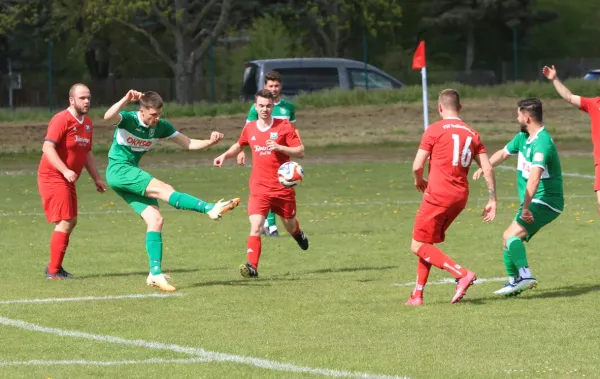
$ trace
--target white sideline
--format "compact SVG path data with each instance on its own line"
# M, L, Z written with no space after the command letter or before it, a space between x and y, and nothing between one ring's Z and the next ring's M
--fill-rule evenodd
M6 300L0 300L0 305L8 304L29 303L42 303L65 302L91 301L114 300L131 299L154 298L177 297L186 296L182 293L171 293L169 294L155 293L153 294L136 294L117 296L111 296L95 297L91 296L87 297L59 298L26 299Z
M479 284L487 282L506 282L508 277L495 277L493 278L478 278L473 284ZM455 279L446 278L436 282L428 282L427 285L433 285L452 284L456 284ZM411 282L403 283L392 283L393 286L415 286L415 281Z
M575 173L564 172L561 174L565 177L571 177L587 179L595 179L594 175L583 174ZM512 166L504 165L500 165L495 168L509 171L517 171L517 168Z
M229 362L253 366L269 370L298 373L304 373L329 377L348 378L375 379L409 379L405 377L394 376L326 369L303 366L299 366L294 364L274 361L258 358L210 351L200 348L182 346L142 340L131 340L113 336L88 333L48 327L23 321L0 317L0 325L10 326L25 330L50 334L65 337L70 337L143 348L171 351L189 355L203 359L206 362Z
M109 366L132 365L159 364L175 364L198 363L208 362L206 358L173 359L151 358L152 359L140 360L103 361L71 360L58 360L54 361L40 360L18 361L0 361L0 367L5 366L58 366L62 365L67 366L74 365L97 366Z

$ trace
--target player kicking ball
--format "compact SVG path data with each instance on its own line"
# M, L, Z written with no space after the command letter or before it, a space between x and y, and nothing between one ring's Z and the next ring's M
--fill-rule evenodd
M487 222L495 218L497 205L494 173L478 132L458 118L461 107L458 91L447 89L440 93L438 101L438 110L442 119L428 127L423 136L413 164L416 190L424 193L422 202L416 216L411 245L411 251L418 256L416 286L406 304L410 306L419 306L423 304L423 293L432 265L444 270L456 278L457 284L451 303L459 302L476 279L475 273L460 266L453 259L433 245L445 241L445 232L466 206L469 192L468 174L471 163L474 159L482 170L487 183L489 198L483 212L483 220ZM424 166L429 158L428 182L423 178Z
M146 249L148 255L150 272L147 278L147 284L168 292L176 291L175 287L168 283L167 278L162 272L161 266L163 253L162 232L164 220L159 210L158 200L162 200L177 209L189 210L206 214L213 220L219 220L222 214L239 206L240 198L214 203L206 202L186 193L178 192L170 185L157 179L138 167L141 157L152 148L159 139L167 139L187 150L200 150L210 147L223 139L223 134L213 131L209 139L205 140L192 139L177 131L171 123L160 118L163 107L163 100L156 92L141 92L130 90L121 100L113 105L104 115L104 119L114 121L116 127L111 148L108 154L109 161L106 171L107 182L112 189L129 204L132 208L147 224ZM139 101L140 107L138 111L122 111L126 104Z
M304 158L304 147L296 131L289 121L284 119L274 119L272 115L274 104L274 95L269 91L263 89L256 94L255 107L258 113L258 120L249 122L245 126L238 141L231 146L226 152L214 159L214 165L221 168L225 160L232 158L239 154L244 146L250 146L252 153L252 159L253 163L249 183L250 193L248 203L248 212L250 224L250 232L247 242L248 262L240 266L240 274L246 278L258 277L258 266L261 253L261 234L267 214L272 210L281 217L284 226L296 241L302 250L307 250L309 246L309 241L301 229L296 218L296 211L295 189L285 187L278 181L278 169L284 163L290 161L290 157L299 158Z
M525 99L518 102L517 115L521 130L503 149L496 152L490 159L493 166L497 166L513 155L518 154L517 171L517 188L521 205L513 221L503 234L503 252L505 268L508 275L508 282L501 288L493 293L508 296L515 296L526 290L536 287L537 282L530 270L525 247L523 241L527 242L543 227L555 220L563 212L564 203L562 173L560 161L557 150L552 138L542 123L543 119L542 104L539 99ZM482 173L478 169L472 178L478 179Z

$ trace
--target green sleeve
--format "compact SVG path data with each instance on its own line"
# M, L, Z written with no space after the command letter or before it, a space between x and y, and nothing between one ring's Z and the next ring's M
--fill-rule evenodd
M290 103L290 116L289 120L295 127L296 117L295 108L294 104Z
M159 120L160 126L160 130L159 134L156 138L171 138L178 134L178 133L173 125L168 121L164 120Z
M511 155L513 155L519 152L519 149L522 144L523 137L526 133L518 133L505 147L505 151Z
M541 168L546 169L547 165L547 161L552 154L553 146L551 142L547 140L537 140L532 149L533 157L531 163L531 168L536 166Z
M249 122L258 120L258 114L254 105L252 105L249 111L246 122Z
M116 127L127 130L130 130L132 126L135 128L134 113L136 111L122 111L118 114L120 114L121 118L119 122L115 124Z

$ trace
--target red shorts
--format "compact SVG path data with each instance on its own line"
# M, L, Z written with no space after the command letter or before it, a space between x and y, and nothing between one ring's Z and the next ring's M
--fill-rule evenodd
M70 185L66 183L48 182L44 181L44 178L38 178L38 185L44 211L48 222L53 223L63 220L68 220L77 217L77 197L75 185Z
M595 167L595 178L594 187L594 191L600 191L600 164L596 164Z
M417 213L413 230L413 239L420 242L433 244L445 241L445 233L451 224L466 206L466 202L461 202L449 207L444 207L423 201Z
M260 195L250 195L248 202L248 215L260 214L266 217L270 210L284 219L292 219L296 217L296 202L295 197L285 198L274 197L262 194Z

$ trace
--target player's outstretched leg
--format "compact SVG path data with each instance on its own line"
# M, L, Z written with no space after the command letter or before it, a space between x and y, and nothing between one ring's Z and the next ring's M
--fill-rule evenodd
M432 265L428 262L422 259L423 258L418 258L417 265L417 274L416 285L410 297L405 304L412 306L419 306L423 304L423 298L424 286L426 285L430 271Z
M299 246L303 250L308 250L309 246L309 242L307 237L301 229L299 223L295 217L288 219L283 218L283 223L286 229L295 240Z
M275 213L271 210L270 210L265 221L264 226L264 232L267 236L272 237L279 237L279 234L278 229L276 225L276 217Z
M455 277L457 281L456 292L450 303L456 303L460 301L466 293L467 289L473 284L476 279L476 275L472 272L460 266L453 260L432 244L419 242L420 241L413 240L411 246L411 250L420 258L441 269L445 270Z
M262 248L262 243L260 235L265 218L263 215L257 214L253 214L249 216L251 226L249 236L247 240L247 256L248 258L247 263L240 265L239 269L242 277L249 278L253 278L258 277L258 271L257 271Z
M57 222L50 241L50 257L49 262L45 270L46 279L51 280L72 279L74 276L65 270L62 265L66 252L69 243L70 235L77 222L77 218L75 216L74 218Z
M518 278L518 269L514 264L510 252L507 248L503 248L503 259L505 267L506 272L508 276L508 282L503 285L503 287L496 291L494 291L494 294L502 294L508 296L516 296L522 292L516 290L516 282Z
M141 214L141 216L147 224L148 230L146 234L146 249L149 261L149 274L146 281L147 285L157 287L161 290L167 292L173 292L177 289L168 283L167 279L168 277L162 273L162 256L163 252L162 231L164 220L157 207L153 206L148 206Z
M514 264L518 270L519 277L516 281L515 286L515 291L522 292L526 290L535 288L537 286L537 282L530 271L526 254L526 249L522 239L518 237L512 237L507 240L506 244Z

